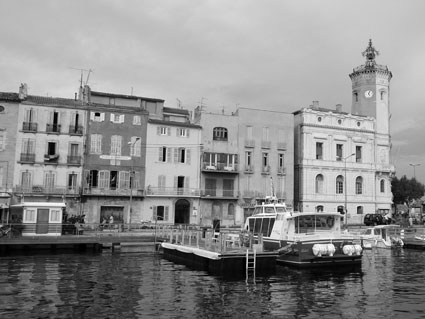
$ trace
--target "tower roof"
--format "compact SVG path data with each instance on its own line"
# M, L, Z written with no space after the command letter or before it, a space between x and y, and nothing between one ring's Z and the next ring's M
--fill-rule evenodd
M363 64L353 69L353 73L349 75L351 76L350 77L360 74L358 73L371 72L382 71L388 73L390 79L392 75L387 66L378 64L376 63L375 59L379 54L379 53L372 44L372 40L370 38L369 41L367 48L362 53L362 55L367 58L366 59L365 64Z

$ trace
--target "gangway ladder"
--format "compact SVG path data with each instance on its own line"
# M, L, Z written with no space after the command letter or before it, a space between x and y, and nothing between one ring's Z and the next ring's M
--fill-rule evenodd
M246 282L248 282L250 271L253 275L253 278L255 284L255 279L256 261L256 251L254 248L253 253L250 254L249 249L247 249L246 252Z

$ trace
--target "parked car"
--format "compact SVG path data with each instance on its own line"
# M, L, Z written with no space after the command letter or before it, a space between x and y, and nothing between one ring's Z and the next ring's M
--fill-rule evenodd
M380 214L366 214L364 218L364 224L367 226L383 225L387 223L383 216Z

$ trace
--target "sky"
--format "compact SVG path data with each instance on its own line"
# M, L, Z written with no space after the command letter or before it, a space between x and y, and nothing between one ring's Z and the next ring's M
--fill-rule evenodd
M376 59L377 63L388 66L393 75L390 85L390 100L392 148L392 160L399 178L404 175L425 182L425 106L423 102L425 61L425 1L420 0L208 0L1 0L0 5L2 16L0 23L0 92L18 92L19 84L28 83L28 94L68 98L73 98L80 85L81 77L95 91L142 96L164 99L167 107L181 107L192 110L201 103L207 111L223 111L229 113L241 107L275 110L291 113L312 104L313 100L319 101L321 107L334 108L336 104L343 104L343 111L351 112L351 81L348 75L366 60L361 54L366 48L370 38L380 54Z

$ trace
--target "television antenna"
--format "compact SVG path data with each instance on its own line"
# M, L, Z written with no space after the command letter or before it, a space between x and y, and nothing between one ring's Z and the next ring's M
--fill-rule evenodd
M80 83L80 87L83 87L83 80L84 72L87 72L87 76L85 82L84 81L84 86L88 85L89 80L91 72L92 74L94 70L90 69L86 69L70 67L70 69L79 70L81 72Z

